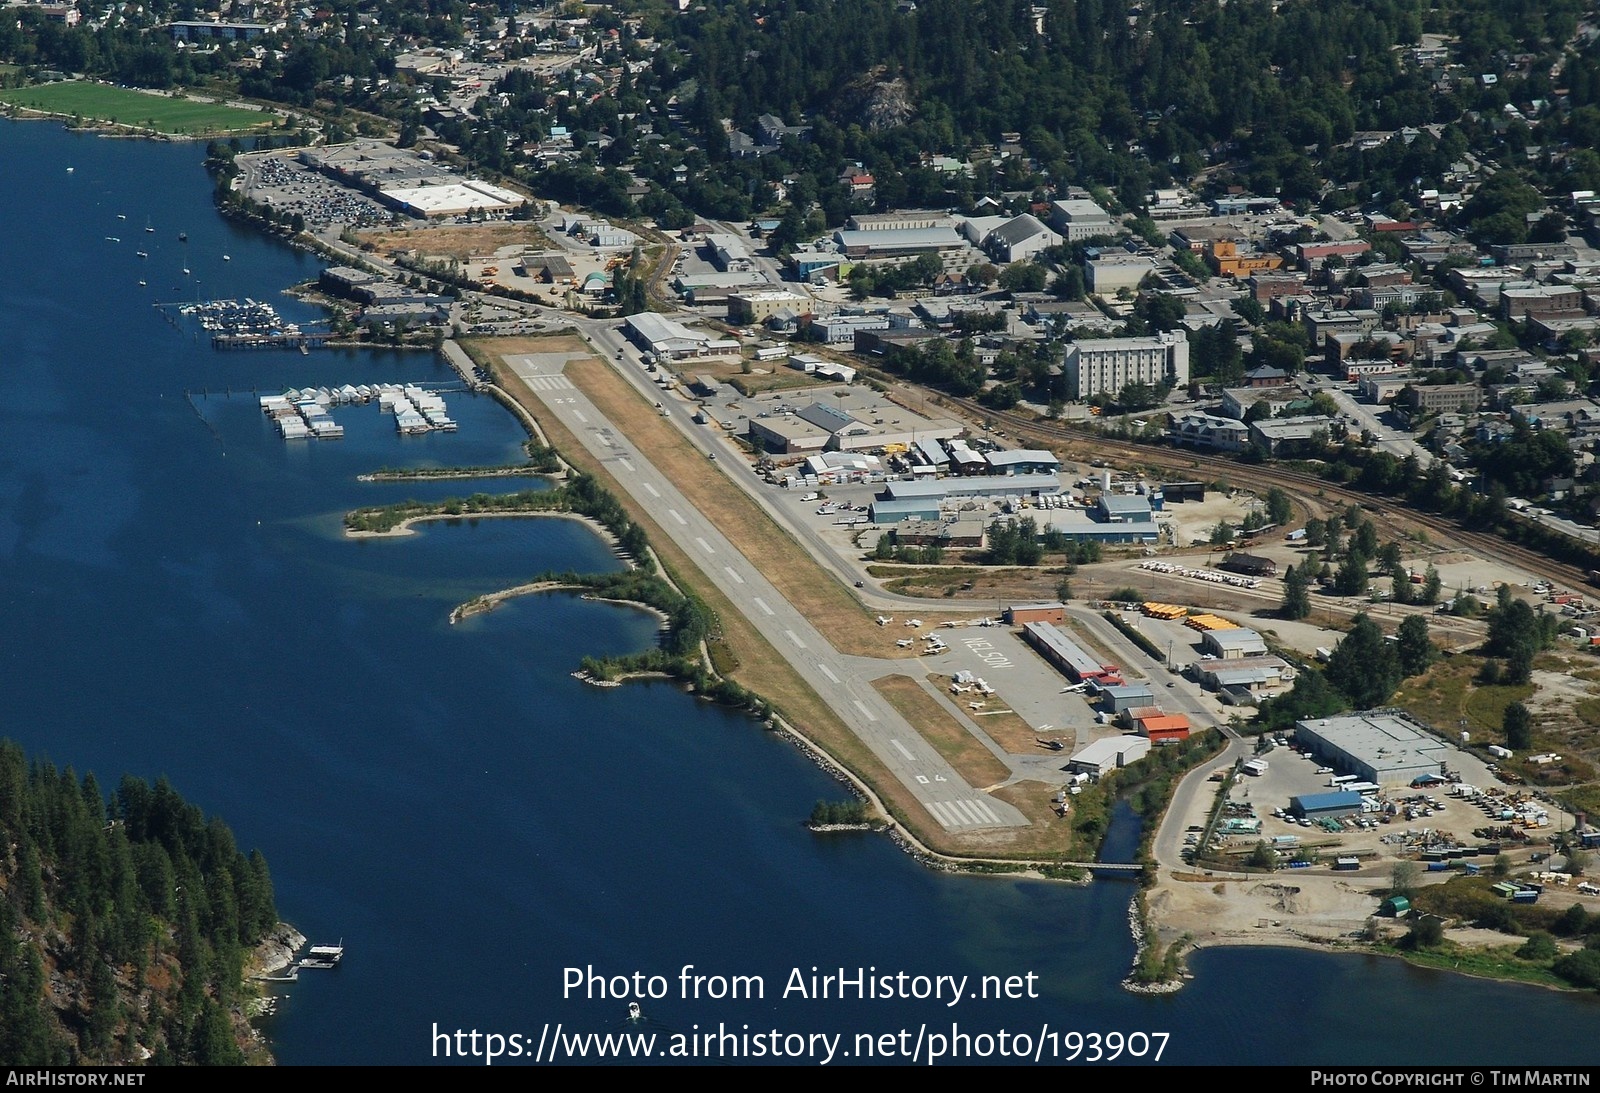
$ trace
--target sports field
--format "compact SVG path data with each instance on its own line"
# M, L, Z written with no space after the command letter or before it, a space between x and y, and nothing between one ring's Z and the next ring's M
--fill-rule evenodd
M24 108L69 117L78 116L89 122L113 123L173 135L195 136L244 132L269 127L275 120L275 115L209 103L151 94L107 85L80 81L68 81L0 92L0 101Z

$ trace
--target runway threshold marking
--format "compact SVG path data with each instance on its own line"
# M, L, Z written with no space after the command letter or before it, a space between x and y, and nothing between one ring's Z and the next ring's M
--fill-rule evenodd
M947 813L948 806L939 802L932 802L925 804L928 810L944 827L951 828L967 825L967 821L952 809Z
M952 802L952 806L970 819L975 824L982 824L986 822L980 813L968 802L964 800L960 800Z

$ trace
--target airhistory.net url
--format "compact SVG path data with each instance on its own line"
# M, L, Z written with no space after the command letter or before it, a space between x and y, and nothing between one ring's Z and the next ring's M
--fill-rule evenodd
M930 1031L927 1025L885 1033L859 1033L848 1039L841 1033L784 1033L775 1029L752 1032L747 1024L733 1030L720 1022L715 1031L694 1026L689 1033L622 1032L616 1033L568 1032L562 1024L543 1026L538 1036L441 1029L434 1023L432 1039L433 1058L483 1062L559 1063L608 1060L710 1060L771 1059L814 1062L821 1066L842 1059L885 1060L922 1064L979 1059L1013 1059L1040 1063L1075 1062L1090 1063L1132 1059L1160 1060L1171 1034L1164 1032L1089 1032L1052 1030L1046 1022L1037 1033L1000 1031L967 1033L956 1023Z

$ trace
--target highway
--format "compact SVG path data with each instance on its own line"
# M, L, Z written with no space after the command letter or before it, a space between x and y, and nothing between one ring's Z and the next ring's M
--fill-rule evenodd
M857 658L841 655L814 626L779 594L755 561L744 556L601 412L563 373L568 353L509 356L504 361L595 458L606 466L620 484L802 676L810 680L819 695L947 831L958 832L1024 826L1030 822L1014 807L972 788L871 685ZM598 344L605 345L607 326L585 324Z

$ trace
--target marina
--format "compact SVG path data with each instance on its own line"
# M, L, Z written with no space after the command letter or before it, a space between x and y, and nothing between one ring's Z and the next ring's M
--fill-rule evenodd
M203 331L210 333L213 347L220 350L257 349L298 349L302 351L325 346L332 335L327 330L312 330L283 318L271 304L247 298L242 300L217 300L184 304L156 304L158 308L169 312L174 309L181 316L197 320ZM182 272L186 275L190 272L186 267Z
M262 412L275 422L283 439L337 439L343 437L345 428L332 420L331 407L377 402L381 412L395 415L396 431L403 435L415 435L433 431L454 432L459 425L449 417L443 396L414 384L377 384L345 385L335 388L290 389L279 395L263 395L258 399Z

